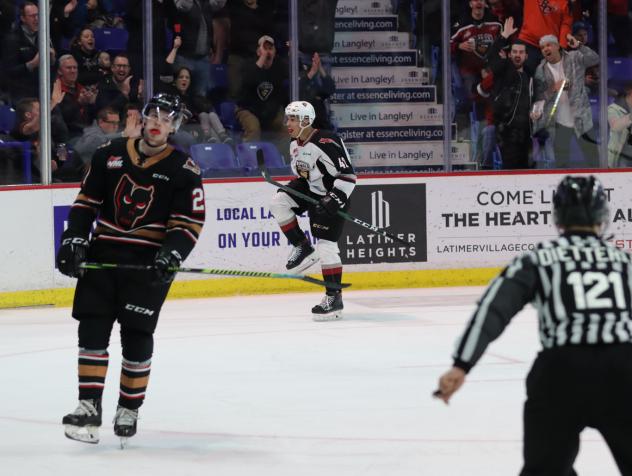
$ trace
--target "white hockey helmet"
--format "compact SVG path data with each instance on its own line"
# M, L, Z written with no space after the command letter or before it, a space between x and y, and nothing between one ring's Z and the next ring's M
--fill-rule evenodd
M309 102L303 101L294 101L287 105L285 109L285 116L295 116L299 117L300 125L304 128L312 125L315 119L315 111L313 106Z

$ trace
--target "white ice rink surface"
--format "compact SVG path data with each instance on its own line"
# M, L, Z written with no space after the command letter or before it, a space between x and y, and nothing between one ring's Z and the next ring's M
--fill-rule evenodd
M521 464L521 424L525 377L538 348L535 313L531 307L519 314L474 370L448 407L430 397L440 374L449 367L452 348L482 288L437 289L345 292L345 320L322 323L312 322L308 310L322 298L320 293L167 301L158 328L148 396L142 409L138 433L122 451L111 425L118 395L120 349L117 327L110 346L111 357L104 399L104 424L99 445L82 444L64 438L61 417L76 407L76 325L66 308L0 310L0 475L98 475L329 476L485 476L518 474ZM585 430L575 468L581 476L619 474L598 432Z

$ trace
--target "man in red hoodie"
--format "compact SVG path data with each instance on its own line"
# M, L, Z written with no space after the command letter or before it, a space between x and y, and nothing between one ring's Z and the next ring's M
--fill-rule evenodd
M557 37L561 47L565 49L568 47L567 36L572 33L572 26L573 20L569 6L569 0L529 0L524 2L523 13L523 22L519 37L527 46L527 50L528 58L525 66L533 73L542 59L543 58L539 47L539 39L546 35L551 34Z

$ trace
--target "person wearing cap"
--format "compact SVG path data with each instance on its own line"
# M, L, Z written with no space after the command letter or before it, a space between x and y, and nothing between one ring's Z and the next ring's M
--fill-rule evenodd
M556 168L566 168L570 166L571 144L574 134L583 154L583 166L595 168L598 164L598 156L595 144L586 136L593 126L589 100L584 83L585 70L599 62L599 56L568 33L567 41L571 51L562 51L557 36L549 34L541 37L539 41L541 52L544 58L537 67L534 78L535 87L534 106L531 115L534 133L538 136L550 137L553 147ZM560 88L564 89L556 102Z
M242 69L255 58L258 45L258 39L270 31L268 25L274 25L275 13L269 1L249 0L237 0L228 2L228 6L231 25L230 32L230 45L228 57L228 93L232 101L236 98L240 90L242 82Z
M287 70L276 59L276 49L274 39L268 35L263 35L257 41L257 61L246 65L242 73L242 86L236 100L237 105L235 115L244 130L243 142L261 141L262 132L269 132L278 134L268 139L274 141L286 131L283 125L284 107L288 100L287 91L282 85L287 78Z

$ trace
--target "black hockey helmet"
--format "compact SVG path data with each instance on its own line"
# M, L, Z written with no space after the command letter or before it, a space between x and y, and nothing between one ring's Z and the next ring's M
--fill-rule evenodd
M576 176L566 176L558 186L553 201L553 217L555 225L561 228L567 228L573 226L592 226L605 224L608 218L608 207L606 194L599 180L593 176L586 177Z
M179 96L163 93L158 93L153 96L145 105L142 111L142 117L147 117L150 111L156 109L167 113L172 118L175 131L177 131L181 124L185 116L186 107Z

